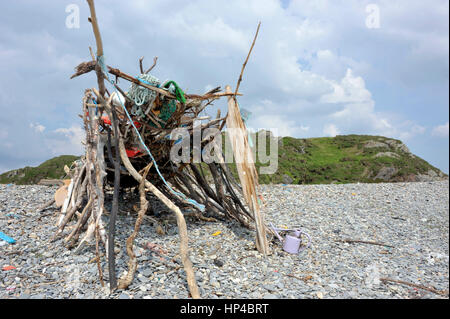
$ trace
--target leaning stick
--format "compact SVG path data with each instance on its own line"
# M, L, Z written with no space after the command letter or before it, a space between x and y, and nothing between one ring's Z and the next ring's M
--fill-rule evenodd
M89 20L91 22L96 42L97 48L97 59L103 56L103 46L99 28L98 25L95 9L94 1L92 0L87 0L90 10L91 16ZM95 68L97 76L97 81L99 86L99 90L101 95L104 96L106 89L104 82L104 76L101 69L100 65L97 62Z
M97 49L97 57L102 56L103 54L103 48L102 41L97 21L94 2L93 0L87 0L90 10L91 15L90 20L93 30L96 41Z
M85 207L84 207L80 217L77 223L71 233L65 240L65 242L70 244L69 245L69 246L73 246L76 242L77 241L82 228L87 221L90 215L91 211L90 206L92 205L93 199L92 197L89 197L89 200ZM69 243L71 241L72 239L72 243Z
M186 223L183 215L178 207L171 201L157 188L147 180L144 180L145 184L145 187L149 188L152 193L157 197L170 209L174 212L176 218L179 231L180 241L180 254L187 277L187 282L191 296L196 299L200 297L199 290L196 281L192 265L192 263L189 258L188 247L188 239ZM138 173L129 160L125 148L122 138L119 138L119 149L122 162L130 174L139 182L144 178Z
M91 47L89 45L89 49L92 60L93 61L94 61L95 63L96 59Z
M74 176L78 177L76 178L73 192L71 200L71 207L75 206L76 200L78 197L78 193L83 174L85 169L85 165L83 165L80 170L75 170L75 172Z
M246 59L242 67L241 71L237 84L235 91L235 95L237 94L241 81L242 81L242 77L244 70L249 58L257 38L259 31L261 23L262 22L259 22L255 36L248 54Z
M256 246L259 252L266 256L269 254L269 247L266 235L266 229L263 216L258 203L256 186L258 182L258 178L256 169L251 157L251 151L249 146L246 128L241 116L235 97L230 96L228 99L228 116L226 121L228 132L231 142L234 155L236 159L236 167L242 187L244 198L253 214L256 227ZM231 92L231 87L226 85L226 92Z
M83 110L83 117L86 133L86 171L88 179L89 191L88 196L95 201L91 205L90 214L88 218L89 219L88 228L85 235L80 242L74 251L75 255L79 253L84 245L91 237L94 233L96 225L96 219L98 215L96 212L98 202L95 197L96 190L95 187L95 180L92 175L95 169L94 161L97 154L97 148L95 144L97 141L97 132L93 129L99 127L94 123L98 123L98 119L94 119L91 114L88 119L86 114L89 110L85 104L90 97L90 95L85 95L83 102L84 103ZM73 243L77 242L81 229L79 229L75 235L76 235L75 239Z
M78 208L79 208L81 204L83 199L84 193L86 193L87 185L87 177L85 177L83 183L82 183L80 192L77 195L77 199L75 203L67 213L64 217L57 230L51 240L52 241L53 241L63 232L65 227L69 221L76 212Z
M114 190L113 197L112 208L109 225L109 229L108 252L108 265L109 269L110 291L114 290L117 286L117 282L115 270L115 254L114 249L115 231L115 227L118 211L118 201L120 182L120 156L118 144L119 132L117 115L115 109L109 104L110 108L107 109L109 115L112 115L114 135L115 151L115 160L112 156L111 145L111 133L109 129L108 134L108 143L107 148L108 156L110 160L114 165Z
M121 71L118 69L106 65L107 72L115 76L126 80L135 84L156 92L167 97L172 99L176 99L176 96L165 90L154 86L148 85L145 83L140 81L136 78ZM203 95L191 94L185 94L186 99L199 100L203 100L219 98L223 96L228 96L233 95L242 96L242 93L233 93L219 92L217 93L208 93ZM94 70L95 70L97 63L92 61L80 63L75 69L76 73L71 76L71 79Z
M397 280L389 278L380 278L380 282L381 281L384 283L388 282L397 283L405 285L424 290L434 293L439 295L448 296L449 294L448 290L438 290L432 287L429 287L412 283L403 281L401 280Z
M261 22L259 22L256 33L251 46L249 52L243 65L241 71L240 76L239 76L235 91L233 95L234 95L234 99L237 105L237 103L236 96L239 95L238 92L239 87L242 80L243 73L249 58L252 51L258 35ZM226 120L225 120L224 120L221 125L220 124L219 130L222 130L225 124L226 124ZM226 114L225 119L227 119L228 117L228 112L227 115ZM228 93L230 92L225 92Z
M92 205L93 199L93 195L91 170L92 170L90 161L91 139L92 139L88 124L87 115L88 108L87 107L87 102L91 95L90 91L86 89L83 99L82 113L83 115L83 121L86 133L86 150L85 163L86 177L87 183L86 190L89 199L81 214L75 227L69 236L65 240L66 243L69 243L69 247L73 246L77 241L82 228L87 221L90 216L92 211L90 206Z
M144 57L143 55L139 60L139 65L141 74L144 73L143 65L143 61Z
M394 248L393 246L389 245L379 242L372 241L356 240L349 239L345 239L343 240L337 240L337 242L350 243L361 243L374 245L383 246L387 247Z
M104 287L103 274L102 268L100 262L99 242L99 236L100 238L99 229L99 225L97 225L95 230L96 248L96 262L99 274L99 276L100 282L102 287Z
M97 150L95 166L96 180L97 204L98 209L95 224L95 229L96 251L97 256L99 256L98 243L100 237L105 245L107 247L107 241L106 234L101 218L102 215L105 210L104 205L104 191L103 187L104 183L104 179L107 174L105 168L104 151L106 136L103 134L96 133L97 141ZM100 280L103 287L102 270L100 264L100 257L98 257L98 264ZM94 128L98 133L98 121L96 121L96 127Z
M79 171L78 169L77 173L73 188L73 195L69 186L69 189L66 200L63 207L60 218L57 226L61 229L65 227L64 226L68 221L76 210L80 203L76 203L79 201L73 197L78 196L77 192L81 181L81 178L84 172L85 168L86 165L84 164ZM65 205L68 200L69 196L71 196L71 208L67 213L67 208ZM68 201L67 204L69 203Z
M66 214L68 207L72 194L74 183L74 179L72 178L69 185L67 194L64 202L62 207L60 219L58 222L58 226L60 225Z
M43 205L38 208L37 211L38 213L46 209L52 205L55 201L55 199L53 198L51 199L43 204Z
M128 272L124 277L119 280L118 287L120 289L126 289L131 283L134 277L137 267L137 260L133 250L133 244L136 237L139 231L140 226L148 208L148 202L146 199L146 195L144 186L147 175L152 163L150 163L145 169L144 173L139 186L140 198L140 209L135 223L135 227L133 232L126 241L126 245L127 253L129 257L128 268Z
M148 74L156 65L156 64L158 57L156 57L158 56L154 57L153 64L146 72L145 70L145 74Z

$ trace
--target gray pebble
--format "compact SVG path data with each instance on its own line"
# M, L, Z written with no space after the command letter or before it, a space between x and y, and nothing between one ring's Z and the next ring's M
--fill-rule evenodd
M121 293L118 297L118 299L130 299L130 296L129 295L125 293Z

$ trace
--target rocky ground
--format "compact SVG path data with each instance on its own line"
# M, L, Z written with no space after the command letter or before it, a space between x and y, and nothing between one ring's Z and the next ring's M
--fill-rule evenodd
M275 237L271 243L272 255L264 260L255 249L253 232L233 222L205 222L187 218L191 255L202 297L209 298L449 298L446 294L442 295L401 284L379 280L386 277L449 292L449 185L448 180L439 182L289 186L264 185L259 188L266 203L264 210L266 221L278 226L299 226L312 237L312 244L297 255L285 253ZM135 243L135 249L139 264L135 278L129 289L109 294L107 264L103 257L102 262L105 287L101 286L95 261L95 245L87 246L78 256L64 247L62 239L49 243L55 229L57 211L54 206L38 214L37 208L52 197L57 187L0 185L0 231L15 239L16 243L10 244L0 239L0 298L188 298L188 292L185 273L178 257L179 239L175 221L168 212L154 204L155 216L145 219ZM124 199L117 225L117 271L120 276L127 268L126 238L131 234L136 217L132 200ZM161 222L165 234L156 232L153 217ZM345 244L346 239L377 242L388 246L355 242Z

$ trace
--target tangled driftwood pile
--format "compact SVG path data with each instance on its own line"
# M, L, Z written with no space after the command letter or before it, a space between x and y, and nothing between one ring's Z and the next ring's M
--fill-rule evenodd
M84 62L77 66L73 78L94 70L97 76L98 88L87 89L82 100L82 116L86 133L85 155L70 172L71 180L58 222L54 239L63 237L68 247L79 253L84 245L94 239L96 244L97 263L102 284L102 268L100 264L99 245L104 243L107 253L110 289L125 289L132 281L138 264L133 251L133 243L148 206L146 192L150 191L175 214L180 236L180 255L187 275L188 287L193 298L200 297L188 251L188 238L185 220L180 208L188 207L196 211L198 218L205 218L204 212L238 220L244 227L256 226L256 247L263 255L268 254L267 229L260 211L256 190L257 174L253 163L245 160L250 153L247 134L236 99L243 72L258 34L259 26L234 92L227 86L225 92L221 92L219 87L203 95L185 94L174 81L162 84L149 74L158 61L156 57L152 67L145 71L143 67L143 57L139 61L141 75L134 77L104 64L102 41L97 22L93 0L87 0L91 13L90 21L92 25L97 45L97 58L91 51L92 61ZM226 124L228 129L239 176L240 186L233 178L223 158L222 151L215 151L215 161L202 165L192 162L193 156L215 137L211 136L200 141L200 149L189 150L189 161L177 163L170 159L171 150L178 141L169 138L174 129L182 128L186 138L192 142L195 129L216 128L220 133ZM134 230L126 242L127 252L129 256L128 273L124 278L116 279L114 248L115 221L117 217L119 190L132 182L139 185L140 197L140 207ZM195 127L195 121L201 119L199 114L214 101L225 96L228 100L228 114L222 117L218 111L217 118ZM109 183L114 189L109 225L104 226L101 215L105 213L105 187ZM118 85L119 78L132 85L129 91L125 92ZM205 168L214 181L214 187L210 185L205 177ZM70 232L64 230L70 221L73 225ZM109 82L113 92L107 90L104 82ZM246 202L240 200L239 192Z

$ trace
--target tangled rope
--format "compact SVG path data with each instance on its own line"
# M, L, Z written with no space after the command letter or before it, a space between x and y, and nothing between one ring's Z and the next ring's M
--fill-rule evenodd
M144 148L150 157L159 176L166 186L173 194L197 207L201 212L205 212L205 205L199 203L193 199L186 197L183 193L175 191L167 182L163 176L160 171L157 163L155 159L143 140L130 115L121 99L118 99L130 123L134 129L139 140L141 144ZM106 65L104 61L104 57L103 55L96 58L106 79L110 83L114 86L114 82L110 79L108 74L106 70ZM117 95L120 93L115 89Z
M148 89L133 83L130 88L128 92L128 96L134 101L135 105L140 106L148 102L152 102L157 96L157 92ZM160 87L160 80L150 74L140 74L137 79L146 84L157 87Z

